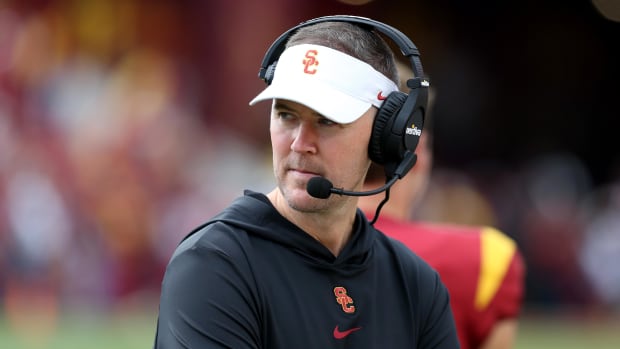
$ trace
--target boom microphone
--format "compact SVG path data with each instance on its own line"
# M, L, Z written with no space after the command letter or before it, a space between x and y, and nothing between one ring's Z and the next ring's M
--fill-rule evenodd
M415 164L417 160L416 154L409 150L406 150L402 160L394 170L392 178L384 185L373 190L360 192L352 191L348 191L341 188L334 188L332 183L326 178L319 176L313 177L308 181L306 189L310 196L321 199L326 199L332 194L336 194L350 196L365 196L374 195L385 191L386 194L384 199L379 204L376 209L374 217L370 223L372 226L376 222L383 206L389 199L390 187L399 179L403 178ZM388 173L393 173L386 171L386 178Z
M306 190L312 197L323 199L327 199L332 194L351 196L368 196L377 194L388 190L396 181L404 176L413 166L417 159L416 155L409 151L407 151L402 162L399 165L395 171L393 177L384 185L378 188L372 190L359 192L355 191L348 191L341 188L334 188L332 182L325 178L320 176L313 177L308 181Z
M317 176L309 179L307 186L307 192L315 198L326 199L332 194L351 196L368 196L380 193L388 189L399 179L398 176L394 176L389 182L379 188L368 191L359 192L355 191L348 191L341 188L334 188L332 182L323 177Z

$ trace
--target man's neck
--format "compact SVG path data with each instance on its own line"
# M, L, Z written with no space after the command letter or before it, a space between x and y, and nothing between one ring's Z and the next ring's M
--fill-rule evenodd
M290 207L283 196L276 189L267 195L278 212L288 220L318 241L331 251L334 256L338 256L341 251L349 240L352 234L357 207L355 198L346 198L346 202L342 205L333 209L318 211L320 212L301 212Z

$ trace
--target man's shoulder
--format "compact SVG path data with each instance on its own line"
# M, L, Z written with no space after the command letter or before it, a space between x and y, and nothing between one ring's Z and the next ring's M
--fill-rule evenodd
M517 243L513 238L496 228L489 226L473 226L452 224L430 223L413 223L409 232L410 236L409 245L434 267L446 280L447 287L456 289L456 283L462 287L470 282L474 293L474 307L480 311L487 308L492 300L499 297L509 303L516 304L520 302L525 274L523 259Z
M468 225L448 223L438 222L416 221L406 221L408 222L391 220L385 224L389 234L390 233L427 235L440 237L444 236L447 238L462 240L460 239L469 239L478 238L482 231L488 228L488 227L480 225Z
M454 254L460 252L467 253L467 249L479 259L481 263L489 262L493 264L499 264L499 260L507 263L514 258L521 259L519 247L515 239L497 228L490 226L484 226L464 225L440 223L412 223L409 231L407 232L415 245L420 249L425 245L440 244L445 251L453 247Z
M215 239L221 238L232 237L227 234L222 235L217 233L236 231L242 232L256 225L253 218L257 216L260 211L268 211L269 207L266 203L264 195L246 190L243 195L235 199L230 205L223 209L219 213L193 229L180 241L179 248L184 247L196 246L198 244Z
M452 246L456 246L460 250L464 250L468 248L480 248L483 246L491 246L493 249L503 251L513 251L518 250L515 240L505 233L495 227L480 225L468 225L448 223L413 221L399 221L386 218L383 220L379 220L377 226L384 234L403 242L412 249L418 249L424 246L437 247L444 249L448 249Z
M219 221L209 221L197 227L182 240L176 248L171 258L174 259L181 255L190 251L198 252L212 250L218 250L230 254L231 251L237 250L243 245L242 241L247 239L247 233L243 230Z

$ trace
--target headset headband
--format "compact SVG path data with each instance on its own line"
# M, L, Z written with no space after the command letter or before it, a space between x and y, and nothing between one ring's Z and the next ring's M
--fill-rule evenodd
M423 79L425 78L418 49L412 41L405 35L397 29L384 23L364 17L348 15L336 15L315 18L303 22L281 34L273 43L265 54L259 72L259 78L269 83L266 78L270 66L275 62L285 49L286 40L296 31L301 28L322 22L346 22L356 24L376 30L388 37L398 46L404 56L410 60L411 66L415 77ZM416 80L418 86L408 86L411 88L419 87L421 80Z

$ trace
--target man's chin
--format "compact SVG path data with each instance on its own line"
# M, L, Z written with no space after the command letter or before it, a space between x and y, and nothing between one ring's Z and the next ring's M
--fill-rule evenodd
M327 200L323 199L318 199L313 197L304 189L295 189L289 191L285 194L285 198L289 206L295 210L303 212L315 212L319 210L324 209L327 205Z

